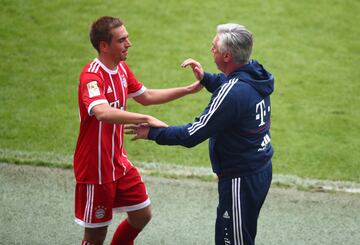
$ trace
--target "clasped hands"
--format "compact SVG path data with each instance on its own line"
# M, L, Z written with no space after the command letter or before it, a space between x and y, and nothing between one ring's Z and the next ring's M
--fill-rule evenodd
M148 124L143 123L141 124L128 124L124 126L125 130L125 134L131 135L135 136L130 140L144 139L148 139L148 135L150 130L150 125Z

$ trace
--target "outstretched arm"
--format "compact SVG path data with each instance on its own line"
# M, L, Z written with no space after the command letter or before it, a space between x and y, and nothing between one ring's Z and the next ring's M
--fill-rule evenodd
M208 105L200 117L196 118L194 122L179 126L172 126L164 128L158 128L145 125L132 125L126 129L128 129L127 133L135 135L133 139L148 139L153 140L162 145L181 145L187 147L192 147L202 142L208 138L224 130L236 120L236 115L239 115L238 110L238 97L230 92L231 88L237 81L237 80L226 85L224 89L213 95L213 96Z
M195 93L202 89L204 87L198 81L194 83L187 86L175 88L161 89L147 89L145 92L138 96L134 97L134 100L143 105L147 105L160 104L168 102L182 97L189 94Z
M192 59L186 59L180 66L184 68L190 65L193 70L195 76L198 81L194 83L187 86L174 88L162 89L147 89L145 92L138 96L134 97L134 100L143 105L147 105L160 104L168 102L182 97L189 94L195 93L201 90L203 86L199 81L203 79L204 73L200 63Z
M100 104L98 105L97 105L92 108L92 112L99 121L103 121L109 123L119 124L140 123L145 123L150 126L157 127L167 127L167 125L163 122L151 116L137 113L129 112L117 109L114 108L107 104Z

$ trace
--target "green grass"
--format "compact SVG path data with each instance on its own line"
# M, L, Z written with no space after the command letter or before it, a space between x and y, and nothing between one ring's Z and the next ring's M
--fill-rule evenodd
M102 15L118 15L125 21L133 46L130 50L128 63L140 81L150 88L161 88L184 85L194 81L191 71L179 68L180 63L189 56L198 59L207 71L217 72L210 53L210 46L217 23L236 22L246 25L254 34L255 42L253 58L257 59L275 75L276 80L275 91L272 98L272 141L275 148L274 165L275 173L322 179L360 181L359 161L360 157L360 143L358 139L360 115L359 83L360 45L358 41L360 30L357 26L359 22L360 2L352 0L290 1L227 1L223 3L214 0L202 1L164 1L134 0L125 4L119 1L17 1L0 0L0 56L2 63L0 70L0 96L1 100L0 115L0 149L4 152L22 152L32 157L25 161L12 155L2 155L2 161L26 162L39 164L36 155L63 156L67 159L73 153L78 132L77 91L77 80L82 67L96 55L88 40L88 28L94 19ZM201 166L210 166L206 142L192 149L177 147L158 146L151 142L141 141L131 142L127 137L127 152L133 162L149 162ZM151 114L172 125L186 123L198 116L206 105L210 95L203 91L198 94L161 106L143 107L130 101L127 110ZM55 165L59 162L49 158L49 163Z

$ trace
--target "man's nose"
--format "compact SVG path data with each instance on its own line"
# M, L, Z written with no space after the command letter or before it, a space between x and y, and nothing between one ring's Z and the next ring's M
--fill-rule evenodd
M128 38L127 43L127 47L131 47L132 45L132 44Z

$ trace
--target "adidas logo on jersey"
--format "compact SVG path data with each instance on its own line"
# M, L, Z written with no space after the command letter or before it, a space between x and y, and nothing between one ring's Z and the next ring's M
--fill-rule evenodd
M107 90L107 93L112 93L113 91L110 86L109 86Z
M225 211L224 215L223 213L223 218L228 219L230 219L230 217L227 211Z

